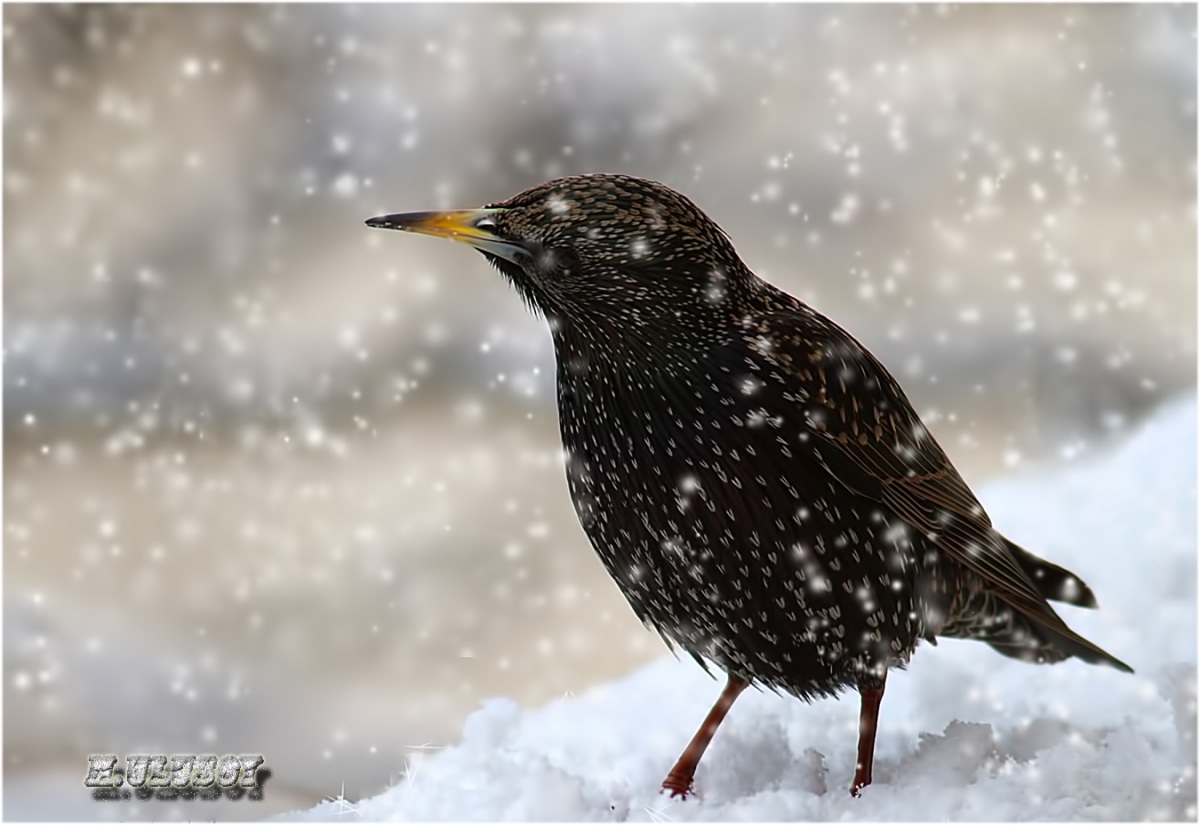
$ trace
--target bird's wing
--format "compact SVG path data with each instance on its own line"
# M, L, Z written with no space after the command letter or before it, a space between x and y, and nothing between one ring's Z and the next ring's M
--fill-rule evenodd
M828 319L806 308L769 315L750 345L782 372L781 376L792 391L792 397L803 404L809 444L830 473L856 493L879 501L911 527L930 537L946 556L977 574L1011 606L1064 638L1064 647L1089 661L1103 652L1071 631L1045 600L994 528L983 508L915 412L902 390L883 365L852 337Z

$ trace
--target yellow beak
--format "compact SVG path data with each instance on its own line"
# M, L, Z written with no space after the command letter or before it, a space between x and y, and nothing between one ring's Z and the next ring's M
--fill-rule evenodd
M439 212L418 212L394 214L371 218L365 222L369 227L401 230L458 241L505 259L516 262L518 256L531 257L525 246L518 241L503 238L495 233L497 215L504 210L498 209L477 209L473 210L454 210Z

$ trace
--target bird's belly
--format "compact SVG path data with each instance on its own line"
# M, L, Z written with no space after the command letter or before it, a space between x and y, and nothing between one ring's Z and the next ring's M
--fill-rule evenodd
M750 678L805 696L833 693L907 659L925 629L917 600L918 564L906 532L874 503L842 488L818 464L798 451L783 452L775 430L731 428L717 435L698 428L657 431L651 439L627 426L568 443L568 477L579 518L596 551L640 618L687 652Z

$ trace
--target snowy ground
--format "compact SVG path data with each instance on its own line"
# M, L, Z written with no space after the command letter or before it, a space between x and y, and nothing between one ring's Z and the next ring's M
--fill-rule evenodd
M739 699L697 772L697 797L674 803L658 793L657 786L721 689L691 662L664 659L617 683L528 712L509 700L493 700L468 719L460 745L413 756L406 778L387 792L353 805L335 800L294 816L305 819L533 820L935 820L1196 819L1196 402L1191 398L1169 405L1112 454L987 485L980 495L997 525L1016 541L1076 571L1092 586L1102 604L1099 612L1063 609L1071 625L1137 669L1133 676L1072 661L1055 667L1034 667L1004 659L983 645L949 640L921 649L907 673L893 673L883 707L873 784L856 800L846 792L853 771L857 702L853 697L807 705L790 698L750 690Z

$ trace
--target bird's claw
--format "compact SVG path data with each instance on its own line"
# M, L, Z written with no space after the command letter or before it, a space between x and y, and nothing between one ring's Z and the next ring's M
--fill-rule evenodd
M659 793L669 792L672 799L677 797L682 800L686 800L693 789L693 779L690 777L681 777L671 774L663 782Z

